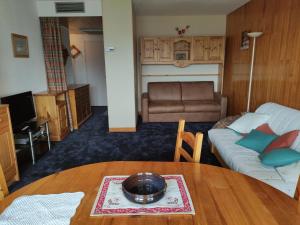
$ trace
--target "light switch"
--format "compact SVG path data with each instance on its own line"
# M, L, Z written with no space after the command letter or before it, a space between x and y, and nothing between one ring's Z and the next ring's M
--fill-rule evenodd
M114 46L110 46L106 48L105 51L107 52L111 52L115 50L115 47Z

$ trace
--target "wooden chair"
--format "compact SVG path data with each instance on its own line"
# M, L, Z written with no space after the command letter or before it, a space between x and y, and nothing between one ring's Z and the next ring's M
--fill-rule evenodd
M180 120L179 123L177 137L175 152L174 161L179 163L181 155L183 157L189 162L199 163L200 161L201 153L203 138L203 134L199 132L195 135L190 132L185 132L184 130L185 124L185 120ZM185 142L192 148L193 152L192 156L182 147L183 141Z
M1 164L0 167L0 200L4 199L5 196L8 195L9 191L8 193L8 189L6 181L2 168Z

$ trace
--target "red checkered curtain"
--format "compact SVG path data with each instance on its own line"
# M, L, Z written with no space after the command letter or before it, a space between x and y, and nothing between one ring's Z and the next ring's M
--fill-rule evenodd
M63 91L67 90L67 86L66 75L64 64L62 43L61 36L59 18L40 18L41 29L44 51L44 57L49 91ZM73 130L72 121L70 110L70 107L68 95L66 94L67 107L68 109L69 122L71 130Z
M44 56L46 68L48 85L48 89L51 91L58 91L67 90L66 75L64 64L63 55L61 36L60 29L59 18L41 18L40 20L43 43L44 49Z

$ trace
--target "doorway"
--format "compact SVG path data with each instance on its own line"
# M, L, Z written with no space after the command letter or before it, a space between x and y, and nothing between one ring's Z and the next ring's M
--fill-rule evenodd
M107 106L107 96L105 68L104 53L104 44L102 28L102 17L69 17L64 19L67 20L69 36L69 46L75 46L80 52L76 57L72 57L72 70L70 74L70 68L66 68L67 76L69 82L73 82L73 84L90 84L90 98L92 106ZM71 47L70 51L72 51L72 47Z

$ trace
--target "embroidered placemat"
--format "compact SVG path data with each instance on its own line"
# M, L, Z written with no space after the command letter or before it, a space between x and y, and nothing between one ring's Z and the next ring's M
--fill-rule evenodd
M108 176L104 177L101 184L93 207L91 212L91 216L124 215L152 215L175 214L195 214L193 204L188 190L184 179L182 175L163 175L166 181L167 185L166 193L162 199L157 202L149 204L139 204L131 202L124 196L122 189L122 182L129 176Z

